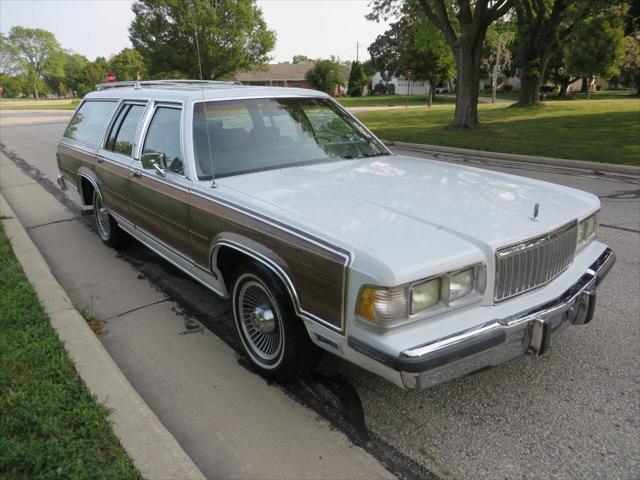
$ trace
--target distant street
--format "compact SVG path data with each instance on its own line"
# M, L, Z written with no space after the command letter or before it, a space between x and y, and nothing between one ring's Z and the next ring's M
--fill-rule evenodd
M115 255L103 246L91 226L93 218L80 215L74 196L55 191L55 145L73 111L0 111L0 187L76 305L90 310L107 324L103 343L132 384L206 475L214 477L254 478L263 461L272 477L327 477L352 465L327 462L345 450L363 479L388 475L371 457L383 462L394 475L415 479L440 477L462 479L634 479L640 470L640 356L640 178L607 177L555 167L494 164L477 166L554 182L592 192L603 201L598 237L616 251L619 260L598 293L598 307L592 324L571 329L553 342L550 352L541 358L527 357L421 392L404 392L376 376L327 354L318 373L310 380L285 386L271 385L252 375L230 352L237 347L228 305L137 243ZM323 446L313 442L325 431L306 426L324 418L341 434ZM303 459L285 454L303 446L319 448ZM27 174L29 183L7 187L12 175ZM116 281L116 271L130 269L135 274L125 282ZM476 160L441 156L441 160L476 164ZM304 406L305 415L291 414L293 401ZM91 255L81 257L83 241L92 248ZM168 319L182 317L179 329ZM46 218L45 207L60 213ZM253 455L272 450L273 458ZM268 446L255 439L268 439Z

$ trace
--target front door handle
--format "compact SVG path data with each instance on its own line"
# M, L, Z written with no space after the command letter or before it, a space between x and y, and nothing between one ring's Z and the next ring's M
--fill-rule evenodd
M138 170L132 170L131 172L131 176L133 177L140 178L141 176L141 172Z
M99 163L103 163L105 159L103 159L105 158L101 156L97 156L97 162Z

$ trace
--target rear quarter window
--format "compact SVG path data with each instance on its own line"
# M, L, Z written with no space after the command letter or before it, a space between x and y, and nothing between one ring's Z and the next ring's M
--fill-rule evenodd
M89 100L84 102L71 120L64 133L64 137L78 141L93 146L98 146L106 129L110 119L117 106L117 101L93 101Z

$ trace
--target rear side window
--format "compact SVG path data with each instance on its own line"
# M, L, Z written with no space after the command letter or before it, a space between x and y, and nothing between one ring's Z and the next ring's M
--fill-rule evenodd
M105 148L109 150L129 156L131 156L133 151L135 136L139 122L146 106L141 105L124 105L118 114L111 129Z
M64 133L64 137L76 140L92 146L97 146L100 141L117 105L116 101L85 101L73 117Z

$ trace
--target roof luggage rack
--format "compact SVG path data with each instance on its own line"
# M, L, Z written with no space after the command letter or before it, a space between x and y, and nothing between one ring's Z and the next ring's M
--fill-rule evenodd
M184 86L205 87L222 86L241 85L240 82L206 80L171 79L168 79L166 80L156 80L134 81L122 81L97 84L95 88L98 91L114 88L119 88L132 87L136 89L140 89L145 87L162 86L171 86L175 87Z

